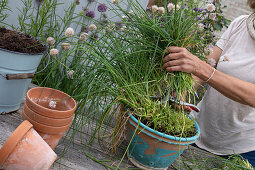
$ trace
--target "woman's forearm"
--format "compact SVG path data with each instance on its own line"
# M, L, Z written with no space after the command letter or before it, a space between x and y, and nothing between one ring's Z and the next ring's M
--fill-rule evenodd
M208 82L209 85L214 88L222 94L227 97L235 101L255 108L255 84L241 80L216 70L213 76ZM205 63L204 63L201 69L196 75L200 79L205 81L210 77L213 72L213 68L209 65Z
M218 62L221 55L222 51L219 47L215 46L212 53L205 58L210 59L214 59L215 61L215 66L216 66ZM205 84L205 81L204 81L196 76L194 75L191 76L194 78L195 82L195 87L194 87L197 91L197 89Z

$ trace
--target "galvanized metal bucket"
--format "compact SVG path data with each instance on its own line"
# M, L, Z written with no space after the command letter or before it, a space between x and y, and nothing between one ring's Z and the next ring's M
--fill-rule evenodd
M162 133L151 128L138 121L135 117L131 115L128 120L127 125L127 139L129 143L129 146L127 155L129 159L133 164L139 168L149 170L164 170L168 168L183 152L188 146L190 144L194 143L198 138L200 134L200 129L197 123L194 120L196 131L196 135L188 138L184 138L176 137Z
M0 114L5 113L12 112L19 109L21 102L24 97L29 85L40 62L43 56L43 53L31 54L15 52L0 48Z

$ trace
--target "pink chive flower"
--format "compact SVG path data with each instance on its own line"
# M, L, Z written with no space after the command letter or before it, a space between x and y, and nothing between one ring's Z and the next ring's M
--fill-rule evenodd
M215 11L216 8L214 4L210 3L212 4L207 4L207 9L210 13L211 12Z
M74 73L74 71L72 70L68 70L67 73L67 78L70 79L74 79L73 75Z
M53 109L56 108L56 103L57 105L56 101L50 100L49 105L49 107Z
M55 44L55 39L52 37L48 37L46 40L47 43L52 46Z
M72 37L74 34L74 29L70 27L66 29L65 34L67 37Z
M55 56L59 53L58 49L53 48L53 49L50 50L50 54L51 56Z
M70 43L64 43L64 41L61 45L63 49L67 51L67 49L68 51L71 47Z

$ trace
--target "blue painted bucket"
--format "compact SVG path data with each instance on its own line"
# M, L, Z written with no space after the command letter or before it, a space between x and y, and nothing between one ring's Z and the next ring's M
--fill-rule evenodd
M15 52L0 48L0 113L6 113L14 111L19 109L20 105L31 82L33 73L35 73L40 62L43 56L43 53L31 54Z
M189 144L195 143L200 134L200 129L197 123L194 120L196 131L196 135L192 137L186 138L182 138L176 137L159 132L149 127L138 121L135 117L131 115L128 120L127 125L127 139L131 142L128 149L128 156L131 162L136 166L143 169L151 169L156 170L167 169L183 152L187 148ZM137 127L138 123L140 125Z

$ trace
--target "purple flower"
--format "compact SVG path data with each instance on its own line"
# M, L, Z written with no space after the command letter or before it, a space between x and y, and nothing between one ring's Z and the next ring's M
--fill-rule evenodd
M87 16L91 18L94 18L95 16L95 12L93 11L87 11L86 13L86 17Z
M192 9L195 11L198 11L200 9L196 7Z
M99 4L97 8L98 11L101 12L106 12L107 10L107 6L104 4Z
M197 18L198 20L202 20L202 17L198 16Z

